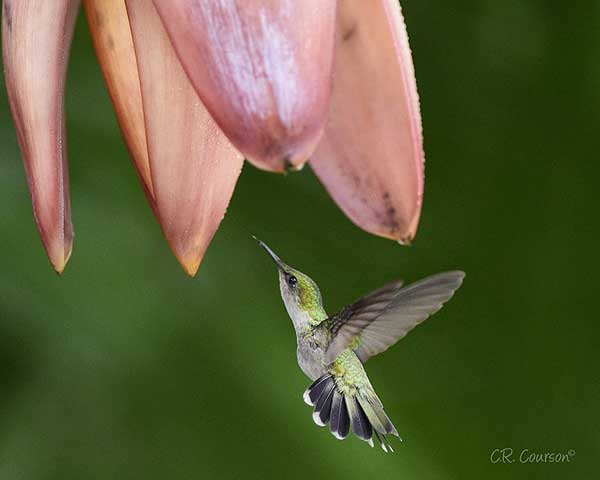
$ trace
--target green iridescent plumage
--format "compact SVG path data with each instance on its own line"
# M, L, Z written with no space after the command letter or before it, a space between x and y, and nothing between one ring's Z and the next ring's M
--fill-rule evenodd
M308 312L313 321L313 325L317 325L327 319L327 315L323 307L322 297L319 289L315 282L311 278L299 271L288 266L285 271L296 278L298 283L299 299L299 304L302 309Z
M443 273L429 277L405 287L398 281L386 285L331 316L326 315L318 286L310 277L285 263L265 244L259 240L260 245L267 251L278 267L281 295L296 332L298 348L297 355L299 365L303 371L313 382L304 394L305 402L314 407L313 419L320 427L329 424L332 434L340 439L345 439L351 430L360 438L373 446L374 437L385 451L393 451L387 435L399 436L370 382L363 365L371 357L389 348L413 328L439 309L451 297L462 282L465 273L459 271Z

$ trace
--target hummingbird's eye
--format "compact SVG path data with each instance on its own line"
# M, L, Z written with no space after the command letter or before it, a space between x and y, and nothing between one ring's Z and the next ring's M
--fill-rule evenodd
M294 276L292 275L288 277L288 283L290 287L294 288L297 284L297 278Z

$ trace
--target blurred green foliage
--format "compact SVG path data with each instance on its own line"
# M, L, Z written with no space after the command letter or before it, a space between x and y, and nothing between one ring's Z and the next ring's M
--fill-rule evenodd
M144 198L120 135L83 18L77 26L69 75L67 103L73 217L76 233L73 257L61 279L52 272L35 229L26 182L4 90L0 94L0 479L366 478L472 479L528 478L592 478L600 451L599 327L597 319L598 153L600 145L600 9L597 2L499 1L410 1L404 3L420 88L428 162L425 201L420 231L411 249L368 235L351 224L331 201L309 169L283 178L245 166L228 212L195 279L187 278L170 252ZM278 294L274 267L250 236L251 232L263 238L288 262L308 273L320 284L329 311L394 278L413 280L444 269L461 268L468 273L465 284L448 306L392 349L368 363L368 373L405 441L389 456L353 438L342 443L314 425L301 396L309 382L296 365L294 332ZM575 450L571 462L562 464L491 464L491 451L505 447L545 452Z

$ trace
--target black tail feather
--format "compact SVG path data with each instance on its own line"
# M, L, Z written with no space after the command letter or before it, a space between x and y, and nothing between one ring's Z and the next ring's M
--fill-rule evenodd
M346 403L344 400L344 397L342 397L342 404L341 408L342 414L340 418L340 421L336 437L340 439L344 439L348 436L350 429L350 419Z
M337 391L337 388L334 393L331 410L330 425L330 430L335 437L339 439L343 439L347 437L349 430L349 418L347 409L343 394Z
M350 417L352 429L353 431L359 438L372 444L373 428L362 408L354 397L346 397L346 402Z
M308 388L305 392L303 397L305 402L306 403L311 406L314 406L319 398L325 387L331 384L332 378L330 374L325 374L313 382Z
M326 426L329 421L331 412L331 407L335 391L335 382L331 381L323 391L318 400L315 406L313 414L313 419L317 425L322 426Z
M345 439L351 430L362 440L367 442L373 447L373 436L385 452L394 451L387 435L398 435L397 431L387 416L380 401L373 392L367 397L358 392L354 395L346 395L339 390L334 377L330 374L325 374L314 382L304 393L304 401L314 407L313 420L319 426L329 425L332 434L339 439Z

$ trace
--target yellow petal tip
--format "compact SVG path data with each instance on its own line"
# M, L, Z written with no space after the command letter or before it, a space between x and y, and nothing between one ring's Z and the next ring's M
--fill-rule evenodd
M58 275L62 275L63 272L70 258L72 251L72 242L69 242L63 249L55 254L51 254L49 251L49 259L55 271Z
M176 255L178 261L184 270L189 276L193 278L197 273L199 266L201 262L201 258L193 257L182 257Z
M397 239L397 243L403 246L408 246L408 247L412 246L413 237L409 236L401 239Z

